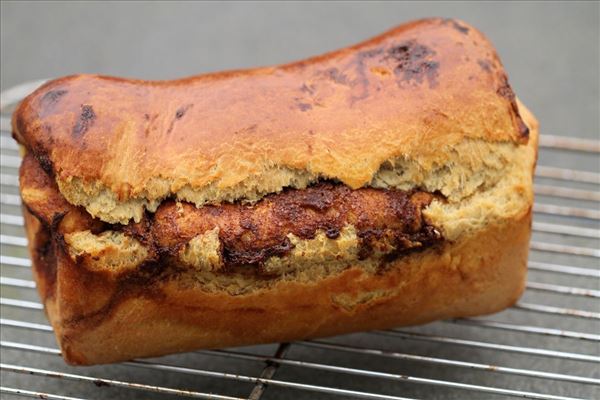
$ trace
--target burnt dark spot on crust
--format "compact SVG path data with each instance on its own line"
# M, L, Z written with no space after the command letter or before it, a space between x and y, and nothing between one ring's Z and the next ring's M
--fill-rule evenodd
M78 138L85 134L96 118L96 115L91 105L81 105L81 112L79 117L72 131L72 135L77 138Z
M324 71L324 73L327 77L329 79L335 83L337 84L346 85L350 85L350 81L348 77L342 72L337 68L333 67L335 68L330 68Z
M167 131L167 133L171 133L174 127L176 121L177 121L183 118L188 110L193 107L193 104L188 104L183 106L182 106L176 110L174 117L171 122Z
M437 86L437 79L439 66L439 62L432 59L436 52L427 46L418 43L414 40L410 40L388 49L386 55L382 61L392 59L396 64L394 68L395 75L399 78L398 85L400 86L404 83L412 83L421 84L426 77L430 88Z
M423 250L425 248L431 248L443 238L440 232L432 226L425 226L422 231L409 236L405 235L396 235L393 240L394 246L394 250L384 255L382 259L382 263L380 267L385 269L390 263L402 256L408 255L415 252Z
M367 62L385 51L382 47L368 50L358 52L353 60L353 65L354 63L357 78L350 82L350 86L358 89L354 90L350 100L350 104L351 106L357 101L365 99L369 96L369 87L370 83L367 71ZM354 93L355 91L359 94Z
M311 84L303 83L300 88L301 95L293 98L294 102L294 107L298 109L303 112L309 111L315 106L320 106L318 93L318 88L316 84Z
M374 49L373 49L362 51L357 54L357 58L363 60L368 58L372 58L383 53L385 49L381 48L376 48Z
M50 224L51 229L53 232L57 232L58 230L58 226L63 219L67 213L68 212L58 212L60 213L55 213L52 218L51 225Z
M328 228L325 232L326 237L330 239L337 239L340 235L340 230L337 228Z
M517 121L519 133L520 137L526 140L529 138L529 133L530 133L529 129L525 123L520 115L521 114L517 114Z
M80 117L81 121L90 121L95 120L96 116L93 109L91 105L86 105L82 106L82 111Z
M523 120L519 112L515 94L510 85L508 81L506 74L502 74L500 77L500 82L499 86L497 90L497 94L510 102L510 105L516 119L517 129L518 129L520 138L526 141L529 137L529 129Z
M47 152L43 151L38 151L33 154L39 163L42 169L50 176L54 176L54 173L53 164Z
M478 64L485 72L490 73L492 72L492 63L488 60L479 59L477 62L478 62Z
M444 24L449 24L455 29L461 33L467 35L470 29L469 28L462 25L457 21L451 18L447 18L442 20L443 25Z
M63 89L58 89L56 90L52 90L46 93L42 96L41 101L43 107L48 107L53 105L56 104L61 97L68 93L68 91Z
M188 104L184 106L183 106L178 109L177 110L175 116L176 119L181 119L190 108L193 107L193 104Z
M453 23L453 27L460 32L464 34L468 34L469 30L469 28L461 25L455 21Z
M254 265L261 266L269 258L274 256L281 257L289 253L294 247L289 238L285 237L281 242L273 245L257 249L250 249L240 248L238 243L232 243L225 240L222 243L222 254L224 263L227 269L235 266L250 266Z
M247 216L245 219L243 215L242 218L240 222L240 225L243 229L253 231L251 232L255 232L258 230L258 226L250 219Z
M314 84L307 85L306 83L303 83L300 89L302 91L300 92L306 93L310 95L314 94L316 90L316 88Z
M147 121L147 123L145 126L144 132L145 136L149 136L154 123L159 116L159 114L157 113L152 115L145 113L144 116L145 121Z
M297 102L297 106L300 110L300 111L304 112L312 109L312 105L307 103Z
M145 211L144 215L141 220L137 223L131 223L127 225L113 224L111 227L112 230L122 230L125 234L134 238L139 241L143 244L148 247L154 247L154 241L151 235L152 218L153 218L152 214L147 211Z
M508 81L507 76L503 74L500 78L500 84L498 88L497 89L497 94L506 99L510 101L514 101L515 99L515 95Z
M393 246L393 236L398 234L392 230L381 228L369 228L360 230L357 234L360 245L358 256L360 260L364 260L370 257L374 254L377 247L381 247L381 245L385 243L389 246Z
M249 133L255 132L258 126L257 124L254 124L250 125L241 129L234 131L234 135L244 134Z

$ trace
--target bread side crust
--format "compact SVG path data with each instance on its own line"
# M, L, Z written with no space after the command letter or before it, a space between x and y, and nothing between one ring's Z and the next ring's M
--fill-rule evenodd
M510 219L494 224L454 242L447 242L441 249L432 249L400 258L374 274L356 266L314 282L303 283L291 280L282 280L267 288L244 295L232 296L225 292L208 292L184 277L156 281L152 283L133 283L128 296L122 299L118 281L108 278L100 279L74 263L58 245L56 285L55 292L45 298L46 311L54 328L65 360L71 364L84 365L115 362L138 357L148 357L203 348L212 348L320 337L350 332L418 324L440 319L471 316L492 313L514 304L524 289L531 217L531 208ZM44 231L35 218L25 210L26 227L32 243ZM46 276L37 273L38 287L45 287ZM41 261L34 259L34 270L47 267L35 265Z

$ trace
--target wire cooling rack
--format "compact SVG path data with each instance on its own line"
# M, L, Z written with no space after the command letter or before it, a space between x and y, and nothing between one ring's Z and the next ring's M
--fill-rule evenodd
M211 399L289 399L352 398L375 399L449 399L518 398L547 399L600 398L600 272L599 265L600 221L600 141L542 135L539 163L536 173L534 217L527 289L522 299L511 309L489 316L438 322L419 327L376 331L317 340L190 353L104 366L75 368L64 365L32 282L20 208L17 173L20 162L17 145L10 136L10 112L18 101L42 82L32 82L3 92L1 96L1 289L1 398L34 397L53 399L112 399L189 397Z

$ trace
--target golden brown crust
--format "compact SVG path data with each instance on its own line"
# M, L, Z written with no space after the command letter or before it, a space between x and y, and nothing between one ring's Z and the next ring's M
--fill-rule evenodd
M69 202L86 205L105 189L121 203L133 198L153 202L183 191L207 191L198 202L216 202L233 197L242 197L255 186L259 192L279 191L282 187L322 178L337 179L353 188L368 185L383 164L399 157L414 159L439 159L438 149L469 139L478 138L488 141L522 143L527 140L527 129L521 119L503 68L492 46L483 35L463 22L439 19L428 19L405 24L364 43L317 57L281 66L210 74L167 82L137 81L89 75L72 76L50 82L25 99L15 114L13 126L15 138L33 152L43 166L55 173ZM136 212L100 216L107 221L125 223L143 208ZM275 170L288 173L277 182L271 181ZM242 190L224 194L227 190L238 187Z

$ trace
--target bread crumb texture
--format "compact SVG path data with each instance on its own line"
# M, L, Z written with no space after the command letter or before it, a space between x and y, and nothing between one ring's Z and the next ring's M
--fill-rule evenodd
M92 270L102 270L106 269L117 273L134 269L139 266L142 262L148 258L148 251L139 241L120 232L110 231L106 231L96 235L87 230L78 232L65 234L64 239L68 246L69 255L73 261L82 263L88 268Z
M207 271L215 271L219 270L224 266L221 257L221 249L222 247L219 238L219 229L218 227L205 233L197 236L190 240L180 253L180 261L197 269Z
M270 257L262 268L265 272L278 275L290 272L296 269L300 269L304 270L315 264L347 264L350 262L358 260L359 246L359 240L357 236L356 230L353 226L349 225L341 230L339 236L334 239L328 238L325 233L321 231L317 233L314 239L303 240L292 234L287 235L294 247L289 254L283 257Z
M458 144L441 148L434 157L412 158L401 156L383 163L366 186L383 189L398 189L405 190L416 188L430 192L437 192L446 197L447 203L434 202L426 213L433 221L450 223L443 229L454 239L463 228L476 228L491 211L491 218L518 210L530 200L531 168L534 149L530 146L520 145L509 142L489 142L478 139L467 139ZM84 206L91 215L107 222L127 224L132 219L139 223L146 209L153 213L164 199L171 196L180 201L190 202L201 208L205 204L239 201L246 203L253 203L270 193L277 193L287 187L302 189L322 179L335 179L335 177L318 176L308 171L300 171L272 166L232 186L224 186L218 181L202 188L193 188L185 186L176 192L171 192L169 182L155 177L149 185L153 189L137 197L120 201L115 194L99 183L86 183L77 178L57 179L60 191L71 204ZM453 217L447 218L441 214L450 212ZM458 215L469 221L456 221Z

